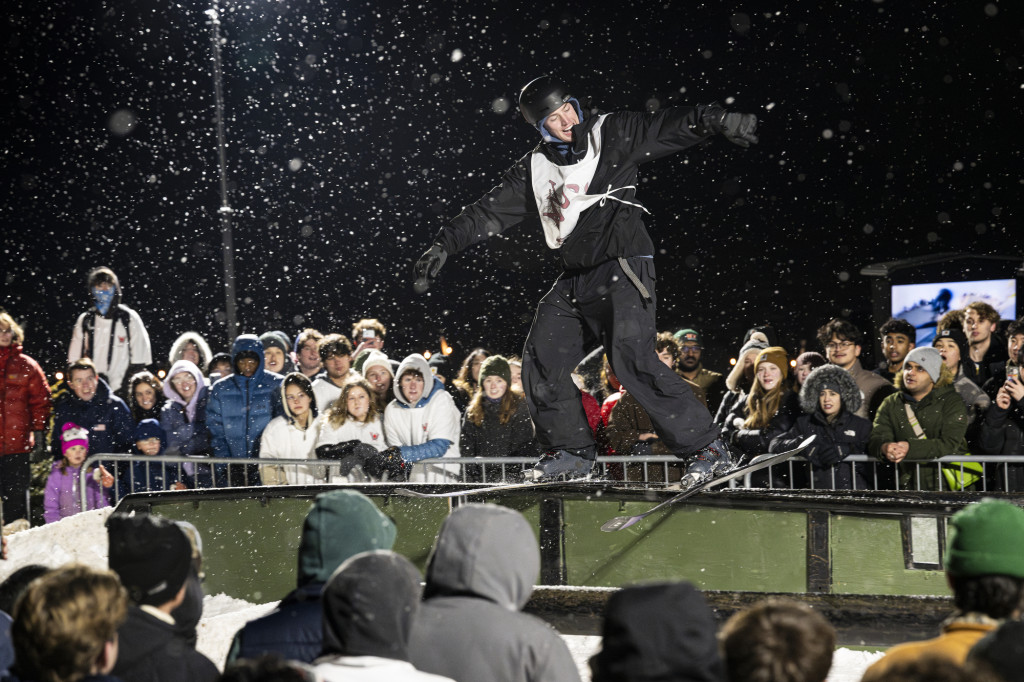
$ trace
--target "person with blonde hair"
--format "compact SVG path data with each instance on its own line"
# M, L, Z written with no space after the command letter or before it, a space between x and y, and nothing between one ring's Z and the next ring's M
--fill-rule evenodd
M360 480L365 471L366 460L376 461L374 455L388 449L384 436L382 413L378 408L373 389L366 379L351 380L344 386L338 399L334 401L321 420L317 434L315 447L317 459L338 460L341 464L328 466L328 481ZM379 476L382 472L374 469L371 465L374 475Z
M798 395L791 390L786 381L789 368L788 355L783 347L773 346L760 351L754 362L754 382L745 401L726 417L723 429L723 435L738 454L742 454L748 460L768 452L772 440L788 431L801 413ZM777 487L790 485L788 465L782 464L752 475L752 483L755 487L766 486Z
M16 659L14 672L18 679L40 682L95 682L117 680L108 675L115 665L118 654L118 629L127 617L128 597L117 575L110 570L98 570L79 564L69 564L43 575L29 585L14 609L11 633Z
M723 433L740 453L752 456L766 453L772 439L786 432L800 413L798 396L789 389L785 380L789 369L788 355L783 347L773 346L760 351L754 362L755 379L745 402L726 417Z

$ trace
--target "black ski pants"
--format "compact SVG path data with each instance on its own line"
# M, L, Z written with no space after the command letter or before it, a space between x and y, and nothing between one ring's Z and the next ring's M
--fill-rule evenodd
M616 259L585 270L563 273L540 302L524 347L522 381L540 445L546 450L587 448L595 444L579 394L570 374L586 355L602 344L617 378L648 413L659 437L673 454L684 455L697 451L719 437L720 429L680 376L660 361L656 355L655 274L653 258L634 257L625 260L650 295L647 301Z

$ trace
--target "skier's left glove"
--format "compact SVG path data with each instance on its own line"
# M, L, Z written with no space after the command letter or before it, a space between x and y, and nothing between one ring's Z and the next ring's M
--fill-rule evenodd
M756 132L758 121L756 115L750 114L730 113L715 103L706 107L701 118L701 125L707 132L721 134L733 143L746 148L759 142Z
M441 246L434 244L420 257L414 267L414 278L413 288L418 295L427 291L443 266L448 254Z

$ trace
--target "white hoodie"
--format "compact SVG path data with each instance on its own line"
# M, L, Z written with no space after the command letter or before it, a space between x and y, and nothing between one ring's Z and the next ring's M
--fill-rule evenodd
M310 405L311 417L308 427L304 430L298 427L285 399L285 385L282 381L280 388L282 403L286 414L272 419L261 434L259 458L308 460L316 457L315 448L322 418L318 416L314 404ZM297 484L313 484L325 480L320 467L305 465L286 466L282 465L260 465L260 474L264 485Z
M444 384L434 377L425 358L418 354L412 354L402 361L395 375L393 390L396 399L387 405L384 415L384 425L385 437L388 445L401 447L403 459L414 462L409 479L413 482L446 482L459 480L460 466L455 464L441 465L435 457L453 458L459 456L459 442L461 430L461 416L450 395L445 391ZM411 405L401 392L400 378L407 369L417 369L427 381L434 381L426 384L424 395L415 405ZM423 448L417 448L438 439L448 440L451 444L444 452L424 457Z

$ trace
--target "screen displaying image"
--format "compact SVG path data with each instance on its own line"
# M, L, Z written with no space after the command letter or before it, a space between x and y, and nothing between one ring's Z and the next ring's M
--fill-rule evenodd
M1003 319L1016 319L1016 283L1014 279L944 282L898 285L893 285L891 291L892 317L905 319L917 328L917 346L930 345L935 335L936 324L948 311L960 309L975 301L983 301L995 308Z

